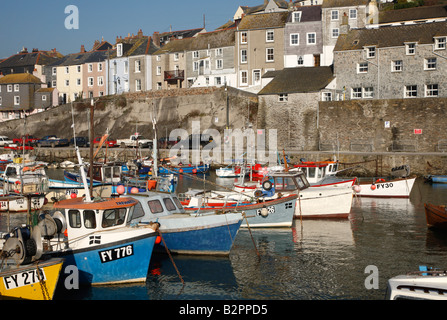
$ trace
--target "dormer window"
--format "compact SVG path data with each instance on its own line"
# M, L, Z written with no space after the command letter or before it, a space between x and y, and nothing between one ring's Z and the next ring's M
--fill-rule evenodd
M301 20L301 16L302 12L300 11L296 11L292 13L292 22L297 23L299 23Z
M122 57L123 53L123 45L124 44L120 43L118 44L117 45L117 57Z
M446 48L446 37L437 37L439 38L435 38L435 50L445 50Z
M416 51L416 43L408 43L405 45L406 49L406 55L415 55Z
M376 54L376 47L372 46L370 47L366 47L367 58L369 59L371 58L375 58Z

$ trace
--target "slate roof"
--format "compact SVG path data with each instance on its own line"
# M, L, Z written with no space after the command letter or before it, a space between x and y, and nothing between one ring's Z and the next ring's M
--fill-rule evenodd
M57 61L47 66L53 67L62 66L81 65L81 64L98 62L105 61L107 58L108 51L91 51L93 52L76 53L67 55Z
M171 38L178 39L190 38L195 36L202 32L207 31L203 28L194 28L196 29L182 30L176 31L164 32L159 34L160 40L160 44L157 44L158 46L159 47L171 41Z
M53 55L49 55L46 51L35 51L31 52L27 52L23 53L23 52L10 56L12 57L7 58L0 62L0 68L20 67L24 66L41 65L45 65L56 61L56 57L61 56L57 54Z
M234 46L235 42L235 28L230 28L228 29L218 30L211 32L203 33L199 34L195 37L171 41L154 53L154 55L177 52L190 51L197 50L201 50L209 48L219 48L231 46Z
M290 94L293 93L302 93L317 92L323 89L335 78L333 74L333 68L330 66L323 66L321 67L309 67L287 68L280 71L275 71L271 73L266 73L262 78L273 77L275 78L261 90L258 95Z
M160 49L152 42L152 37L143 36L143 37L128 39L130 40L120 41L123 45L123 52L122 57L125 57L152 54ZM117 58L116 50L110 52L110 59Z
M370 0L323 0L322 8L327 8L346 7L368 5L369 1Z
M264 11L267 6L269 3L269 1L264 1L264 3L260 5L251 7L245 6L241 6L242 10L243 10L244 14L253 14ZM288 8L289 5L287 1L283 0L274 0L274 1L279 8L284 9L288 9Z
M434 37L441 36L447 36L447 22L435 22L431 23L426 23L398 26L392 26L370 29L352 29L346 34L341 34L339 37L333 52L352 50L358 50L362 49L366 46L374 46L381 48L399 46L403 46L405 42L416 42L420 44L430 44L434 43Z
M288 17L289 13L288 11L286 12L280 12L259 14L249 15L243 17L238 27L239 30L251 30L273 28L277 28L284 27Z
M293 11L302 11L301 16L300 23L316 21L321 21L322 11L322 7L319 5L314 5L312 6L299 6ZM287 20L287 22L291 22L292 20L292 15L290 14Z
M379 14L379 24L398 22L407 21L415 21L429 19L439 18L443 18L447 17L447 6L443 5L438 5L434 6L425 6L405 9L381 11Z
M28 73L21 73L19 74L11 74L0 78L0 84L20 84L18 83L26 84L31 83L40 84L42 83L40 79L33 75Z

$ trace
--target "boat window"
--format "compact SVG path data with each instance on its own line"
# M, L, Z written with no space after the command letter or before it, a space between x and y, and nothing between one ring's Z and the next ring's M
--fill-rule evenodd
M173 199L175 203L178 208L179 209L183 209L183 207L180 201L177 197L173 197Z
M164 198L163 200L165 205L167 209L167 210L172 211L176 210L176 208L174 204L170 198Z
M152 201L148 201L148 205L150 209L153 214L160 213L164 211L160 201L158 200L150 200Z
M311 178L315 177L316 172L316 168L314 167L309 167L308 170L308 175L306 176L311 177L313 177Z
M96 229L96 223L95 212L92 210L85 210L83 214L84 216L84 224L85 228L90 229Z
M316 177L321 178L324 176L324 167L321 167L317 168L318 172L317 170L318 176Z
M296 189L296 187L292 177L278 177L276 178L275 179L275 190L276 192L281 191L292 191Z
M77 210L69 210L68 212L68 216L69 224L71 228L80 228L81 226L81 219L80 212Z
M104 211L103 215L102 228L106 228L123 224L125 220L127 210L124 208L121 208L117 209L109 209Z
M145 214L142 206L140 202L138 202L136 206L132 207L134 208L131 219L136 219L144 216Z

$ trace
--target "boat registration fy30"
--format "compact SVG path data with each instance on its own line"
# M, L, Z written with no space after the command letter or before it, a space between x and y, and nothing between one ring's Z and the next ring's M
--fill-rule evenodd
M45 281L46 279L45 274L43 269L39 269L35 269L17 273L12 275L3 277L4 287L8 290L17 288L25 286L31 285L40 281L40 280ZM38 273L39 270L39 275Z

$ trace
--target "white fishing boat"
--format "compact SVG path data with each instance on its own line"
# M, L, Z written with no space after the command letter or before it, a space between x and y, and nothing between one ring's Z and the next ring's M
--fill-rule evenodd
M216 169L216 176L219 178L234 178L244 176L244 174L241 170L234 167L221 167L223 168Z
M11 194L11 193L4 195L2 190L0 190L0 212L26 212L41 209L47 202L44 194L28 195Z
M447 300L447 272L425 267L427 266L421 266L419 271L412 272L407 274L394 277L388 280L387 293L387 300Z

